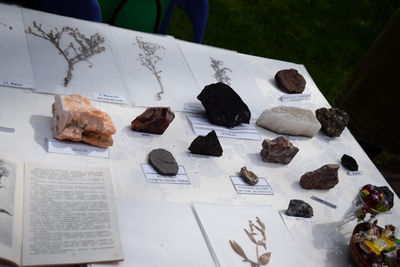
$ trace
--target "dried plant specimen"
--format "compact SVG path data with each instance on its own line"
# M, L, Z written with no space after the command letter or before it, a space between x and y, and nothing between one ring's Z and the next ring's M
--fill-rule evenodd
M42 29L42 24L38 24L36 21L32 21L33 29L29 26L26 32L40 38L47 40L57 49L59 54L63 56L68 65L67 74L64 80L64 87L66 87L72 78L72 72L74 69L74 65L82 61L86 61L89 65L89 69L94 65L89 60L93 55L98 54L106 50L105 46L101 46L104 42L104 38L97 33L87 37L76 28L65 26L60 30L56 27L47 32ZM69 36L71 40L66 47L61 47L61 39Z
M215 59L211 57L210 56L211 64L210 66L213 68L214 72L214 74L213 76L218 82L222 82L228 85L230 85L230 80L232 79L228 76L228 72L231 72L232 74L232 70L226 67L223 67L224 63L223 61Z
M0 160L0 188L5 187L2 184L2 178L3 176L6 177L9 175L9 172L6 167L2 166L3 164L4 166L4 161L2 160Z
M12 27L12 26L7 25L6 23L0 22L0 26L2 26L8 28L10 30L14 29Z
M270 262L271 252L266 252L259 256L259 247L263 247L265 251L267 250L266 243L265 224L256 216L256 225L249 219L249 230L244 228L244 230L251 242L255 244L256 248L256 254L257 260L255 261L249 259L239 244L234 241L228 240L232 248L237 254L243 258L243 262L247 262L250 263L251 267L259 267L263 265L266 265Z
M144 66L151 71L154 76L155 76L160 87L160 91L156 93L155 98L157 101L161 100L161 95L164 94L164 90L160 74L163 71L156 68L157 63L163 59L157 54L160 50L165 49L165 48L161 45L143 41L141 37L136 36L136 44L142 52L138 54L138 56L137 60L140 61L142 66Z

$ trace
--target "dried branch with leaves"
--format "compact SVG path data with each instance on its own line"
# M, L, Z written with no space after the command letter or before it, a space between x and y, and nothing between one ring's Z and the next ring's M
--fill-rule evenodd
M138 54L138 59L136 60L140 61L142 66L144 66L151 71L154 76L155 76L160 87L160 91L156 93L155 98L157 101L161 100L161 95L164 94L164 90L160 74L163 70L157 70L156 65L162 59L157 53L160 49L165 49L163 46L143 41L141 37L136 36L136 44L142 52Z
M4 161L2 160L0 160L0 183L0 188L5 186L2 186L2 178L3 176L8 177L9 173L8 169L6 167L2 166L1 165L4 165Z
M231 79L228 75L228 71L232 73L232 70L226 67L222 67L224 63L223 61L215 59L211 57L210 56L211 63L211 67L212 67L214 71L214 75L213 76L218 82L222 82L228 85L230 85L230 81Z
M248 258L244 251L239 244L234 241L229 240L230 245L237 254L243 258L243 262L247 262L251 264L251 267L259 267L263 265L266 265L270 262L271 252L266 252L259 256L259 247L263 247L267 251L266 243L265 224L256 216L256 221L257 225L250 220L249 221L249 230L244 228L244 230L251 242L256 245L256 253L257 261L253 261ZM260 237L260 240L255 238Z
M47 32L42 29L42 24L38 24L36 21L32 21L33 29L29 26L26 32L40 38L47 40L57 49L59 54L63 56L68 65L67 74L64 80L64 87L66 87L72 78L72 72L74 68L74 65L82 61L88 62L90 68L94 65L89 60L93 55L98 54L106 50L106 48L100 44L104 43L104 38L97 33L93 34L89 38L80 32L78 28L74 28L67 26L65 26L60 30L56 27ZM71 40L64 49L62 46L61 38L70 36Z
M12 26L7 25L6 23L0 22L0 25L5 27L9 29L10 30L14 29L12 27Z

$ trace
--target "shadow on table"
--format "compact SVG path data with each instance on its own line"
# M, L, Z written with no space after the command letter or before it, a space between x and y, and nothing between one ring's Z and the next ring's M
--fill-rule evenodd
M51 138L52 136L51 125L52 117L40 115L32 115L29 120L29 121L33 128L35 133L34 134L34 138L35 142L41 146L46 152L47 150L47 145L46 138Z

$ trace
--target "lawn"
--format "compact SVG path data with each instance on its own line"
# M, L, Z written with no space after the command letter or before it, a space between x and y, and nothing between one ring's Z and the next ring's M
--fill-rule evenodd
M339 1L323 0L316 1L308 0L301 1L293 0L210 0L209 14L204 44L226 48L248 54L304 64L318 86L330 103L342 87L360 58L379 33L387 21L396 9L400 7L400 0L393 1L383 0L369 1L365 0L355 1L337 0ZM168 33L178 38L192 40L192 27L189 19L181 9L175 7Z

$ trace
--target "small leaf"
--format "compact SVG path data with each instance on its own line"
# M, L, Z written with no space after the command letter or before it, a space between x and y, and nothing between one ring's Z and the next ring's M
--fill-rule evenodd
M239 255L245 259L247 259L247 257L245 253L242 248L241 248L239 244L238 244L234 241L229 240L229 242L233 250Z
M248 236L251 241L255 244L257 244L257 242L253 235L255 235L253 233L249 233L245 228L244 230Z
M265 250L266 248L266 243L262 241L257 241L257 245L260 246L264 247Z
M269 263L271 255L271 252L267 252L269 253L265 253L260 256L258 260L258 262L262 265L267 265Z
M256 216L256 221L260 226L264 231L265 229L265 224L257 217Z

